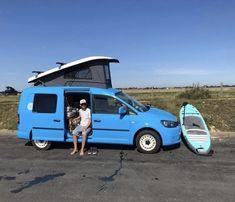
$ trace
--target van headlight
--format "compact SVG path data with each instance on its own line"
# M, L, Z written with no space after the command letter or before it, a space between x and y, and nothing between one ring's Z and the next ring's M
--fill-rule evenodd
M176 121L162 120L161 121L162 125L163 125L168 128L173 128L178 126L180 124Z

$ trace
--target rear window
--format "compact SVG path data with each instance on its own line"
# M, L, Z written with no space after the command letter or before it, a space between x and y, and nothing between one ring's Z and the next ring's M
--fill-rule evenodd
M57 100L57 95L55 94L35 94L34 99L33 108L33 112L38 113L54 113L56 112Z

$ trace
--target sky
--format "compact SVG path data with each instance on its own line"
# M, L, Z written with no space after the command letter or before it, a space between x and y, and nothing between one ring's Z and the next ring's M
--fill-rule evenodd
M0 0L0 90L4 90L6 86L10 85L20 90L28 86L27 79L32 75L32 70L40 70L44 71L55 67L57 61L70 62L85 57L95 55L111 56L119 59L120 63L111 65L112 82L114 87L145 87L150 86L163 87L184 86L196 83L203 85L218 85L222 82L226 84L235 84L235 1L231 0L98 0L8 0Z

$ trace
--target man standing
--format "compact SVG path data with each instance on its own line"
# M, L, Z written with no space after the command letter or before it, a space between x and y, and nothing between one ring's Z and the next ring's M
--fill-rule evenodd
M87 104L85 99L81 99L83 100L80 100L80 105L81 109L79 111L79 116L75 119L73 120L78 121L80 120L80 124L77 124L76 128L74 129L72 133L73 137L73 141L74 147L73 152L72 150L71 155L73 155L78 152L77 145L77 140L78 136L82 133L82 143L81 147L80 154L82 157L84 154L84 149L86 141L87 135L90 132L91 128L90 129L91 121L91 113L89 108L87 108Z

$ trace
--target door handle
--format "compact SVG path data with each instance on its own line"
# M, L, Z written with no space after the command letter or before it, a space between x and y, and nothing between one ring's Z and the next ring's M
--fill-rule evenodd
M55 122L60 122L62 120L56 119L52 120Z
M101 122L101 120L94 120L94 122Z

